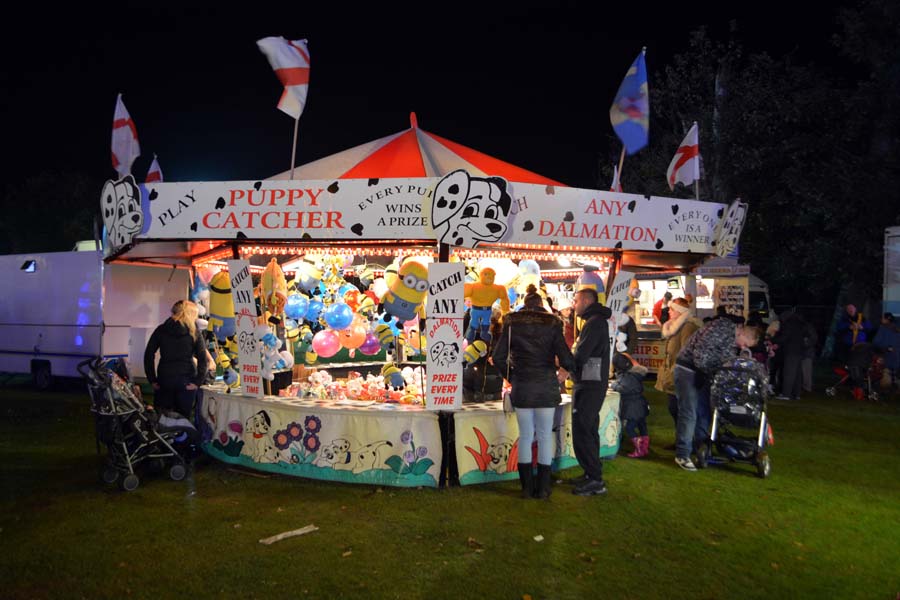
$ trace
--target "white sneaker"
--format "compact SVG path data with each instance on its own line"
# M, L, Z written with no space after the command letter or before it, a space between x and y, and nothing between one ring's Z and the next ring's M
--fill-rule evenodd
M678 466L687 471L693 472L697 470L696 466L693 463L690 458L684 458L676 457L675 462Z

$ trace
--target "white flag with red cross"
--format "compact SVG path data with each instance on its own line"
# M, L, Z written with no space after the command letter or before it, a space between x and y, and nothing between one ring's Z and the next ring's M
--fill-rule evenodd
M266 56L276 75L284 87L284 91L278 104L278 108L295 119L299 119L306 104L310 71L310 60L306 39L290 41L278 35L257 40L257 45Z
M158 182L163 182L163 176L161 171L156 154L154 154L153 160L148 171L145 181L145 183Z
M117 98L112 130L112 164L121 179L131 173L131 167L134 161L140 154L140 148L135 125L128 112L122 100L121 92Z
M675 154L667 170L667 182L672 191L676 183L681 183L686 186L700 179L700 165L699 142L698 126L695 121Z

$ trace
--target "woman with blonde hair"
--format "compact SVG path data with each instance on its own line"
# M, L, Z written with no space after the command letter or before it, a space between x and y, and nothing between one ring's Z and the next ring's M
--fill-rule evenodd
M202 384L207 370L207 351L201 335L196 326L199 310L197 304L187 300L175 302L172 308L172 315L166 321L156 328L148 341L144 356L144 365L147 378L154 390L155 404L161 410L174 410L190 419L197 388ZM155 359L158 351L160 360L156 366Z
M703 325L701 321L691 315L690 306L686 298L675 298L669 302L669 320L663 323L661 331L663 339L666 343L664 364L657 374L655 389L668 394L668 409L673 418L677 423L677 400L674 382L674 371L676 358L681 349L695 332L699 330Z

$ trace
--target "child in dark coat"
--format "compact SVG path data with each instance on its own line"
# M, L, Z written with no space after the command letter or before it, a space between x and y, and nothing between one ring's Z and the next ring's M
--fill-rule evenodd
M647 368L639 364L627 353L619 353L613 357L613 367L616 373L616 379L611 388L620 393L620 407L619 412L620 420L625 423L625 432L631 439L635 450L626 456L634 458L644 457L648 454L650 441L647 427L646 418L649 413L649 405L643 393L643 380L648 372Z

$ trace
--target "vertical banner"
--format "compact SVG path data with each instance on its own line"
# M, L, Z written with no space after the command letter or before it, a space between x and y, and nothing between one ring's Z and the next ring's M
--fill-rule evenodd
M634 273L626 271L620 271L615 274L615 279L607 295L607 306L612 310L612 316L609 322L610 350L610 365L615 348L615 340L618 326L622 323L620 316L632 298L629 294L631 287L631 283L634 277Z
M462 407L462 377L463 371L462 358L464 303L464 265L460 263L433 263L428 265L429 293L426 308L427 359L426 364L426 384L425 394L427 410L439 410L458 409Z
M226 260L229 273L233 300L235 312L236 336L238 344L239 360L242 394L262 398L263 392L260 351L254 333L258 321L256 307L254 299L252 278L249 269L249 261L243 260Z

